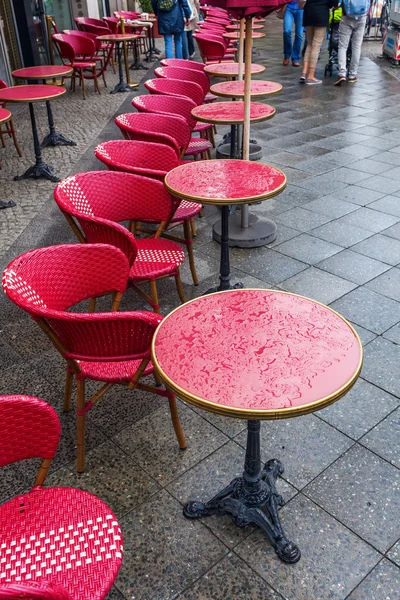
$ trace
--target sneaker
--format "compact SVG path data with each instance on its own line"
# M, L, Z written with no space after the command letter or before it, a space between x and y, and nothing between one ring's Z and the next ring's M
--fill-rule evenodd
M190 59L191 59L195 56L195 52L194 52L190 55Z
M292 63L293 67L299 67L300 65L301 64L297 61L295 61Z
M306 79L305 82L306 85L315 85L322 84L322 80L314 79Z
M299 83L300 82L302 84L304 84L306 80L306 74L304 73L302 73L300 77Z
M346 82L346 77L344 76L339 76L335 83L333 84L336 86L341 86L342 84L342 83Z
M355 83L359 80L358 79L355 75L354 77L349 77L348 79L348 83Z

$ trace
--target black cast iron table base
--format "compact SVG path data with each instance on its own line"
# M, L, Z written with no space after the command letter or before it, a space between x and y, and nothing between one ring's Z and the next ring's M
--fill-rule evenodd
M229 248L229 221L230 205L225 205L221 207L221 243L220 266L220 274L219 276L220 282L219 286L211 288L205 292L206 294L233 289L241 289L245 286L240 282L234 285L230 283L231 278L230 271Z
M276 478L283 474L284 468L280 461L276 459L268 460L262 469L260 451L260 421L248 421L248 433L244 472L242 477L235 478L228 486L206 503L195 501L188 502L183 509L184 517L196 519L218 514L230 514L235 525L242 528L250 524L255 524L261 528L273 546L278 557L284 562L290 564L296 563L301 557L300 548L286 537L281 525L278 513L278 507L283 505L283 499L276 489Z
M147 67L141 62L137 59L129 66L130 70L148 70L148 67Z
M110 93L113 94L121 92L132 92L132 90L131 86L126 83L122 81L120 81Z
M45 137L42 142L41 147L42 148L49 146L65 145L68 146L77 146L76 142L57 132L55 128L51 106L50 101L46 101L46 104L48 116L48 120L50 131Z

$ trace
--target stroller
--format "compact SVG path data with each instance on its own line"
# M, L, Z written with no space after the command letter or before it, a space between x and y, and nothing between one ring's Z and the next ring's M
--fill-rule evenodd
M342 16L342 9L340 7L331 11L329 29L327 33L328 41L328 47L329 57L328 62L325 67L325 78L328 74L332 76L334 69L338 70L338 55L339 33L339 27ZM348 68L351 58L351 40L347 52L347 68Z

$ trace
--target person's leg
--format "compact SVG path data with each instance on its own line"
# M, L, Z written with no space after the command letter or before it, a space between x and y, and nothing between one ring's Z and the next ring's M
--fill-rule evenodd
M182 32L178 33L174 33L175 56L175 58L183 59L181 58L183 57L182 50Z
M350 17L343 15L340 22L339 29L338 52L338 64L339 70L338 77L338 81L346 77L347 69L346 63L347 61L347 51L352 34L353 30L352 25L352 21L356 21Z
M314 35L314 27L306 27L307 45L305 52L303 66L302 77L306 77L308 72L309 66L309 62L311 53L312 43Z
M188 48L186 31L183 31L181 35L182 43L182 55L183 59L189 59L189 55Z
M356 20L354 19L355 23L353 29L353 34L351 38L351 59L349 69L349 82L353 81L357 79L357 75L358 67L359 62L361 53L361 47L365 30L366 19L367 17L366 15Z
M318 59L321 44L322 44L326 28L322 27L315 27L314 29L312 42L311 44L309 39L310 52L308 64L308 69L306 83L320 83L320 80L315 78L315 71Z
M283 34L284 56L284 65L288 64L291 58L292 54L292 32L294 17L294 13L291 8L292 7L287 7L284 15L283 24Z
M168 58L173 58L172 39L172 35L170 34L166 34L164 35L165 49L165 57Z
M292 63L299 63L303 37L303 28L302 24L303 16L303 11L301 10L294 11L295 32L295 36L292 51Z
M195 51L194 43L193 32L194 31L190 30L186 32L187 34L187 40L189 57L191 57L194 55Z

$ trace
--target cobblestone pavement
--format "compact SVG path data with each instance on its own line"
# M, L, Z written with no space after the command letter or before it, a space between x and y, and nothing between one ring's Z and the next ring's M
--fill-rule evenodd
M317 88L298 85L299 69L282 66L280 22L273 16L267 23L267 39L258 45L256 61L266 64L265 78L283 83L283 94L269 100L278 110L273 120L252 129L252 134L263 146L263 160L284 169L289 184L281 196L251 208L260 217L273 218L278 224L278 240L270 247L249 250L231 249L232 277L251 287L274 287L307 295L332 306L354 324L365 346L365 364L359 381L346 397L320 412L300 418L263 424L262 449L264 458L277 457L285 463L285 474L278 484L286 502L280 514L288 535L302 548L302 558L295 566L283 565L260 533L251 528L237 529L226 516L188 522L182 515L182 504L189 499L207 498L242 471L245 422L210 415L180 402L181 419L188 441L188 450L179 452L164 402L145 393L114 387L88 416L87 471L78 478L75 473L75 421L73 413L62 413L64 366L36 325L2 295L0 309L0 353L3 363L0 392L36 394L50 402L59 412L63 429L61 445L46 484L77 486L99 495L112 506L121 521L126 551L123 566L108 600L228 600L398 600L400 596L400 387L398 375L400 362L400 127L399 82L366 57L362 57L359 84L336 89L330 79ZM32 247L75 240L51 198L47 200L52 186L45 183L38 213L2 258L2 268L15 255ZM204 292L218 278L219 246L211 239L211 225L218 217L218 211L206 209L204 218L198 221L195 248L200 285L194 289L187 263L181 270L188 299ZM64 131L80 140L81 148L89 147L76 164L57 164L59 173L100 168L93 156L96 135L108 117L105 110L94 132L95 120L91 121L89 140L79 126ZM31 463L7 467L0 483L0 497L5 499L28 488L33 476ZM159 288L162 312L168 313L178 302L173 282L165 281ZM19 205L30 206L30 188L19 186L14 196ZM101 132L97 140L120 136L112 120ZM123 308L141 306L133 294L125 294ZM12 224L14 211L2 211L1 216ZM122 113L130 109L130 97L118 108ZM322 55L318 70L322 76L325 59ZM103 98L95 106L104 110Z

